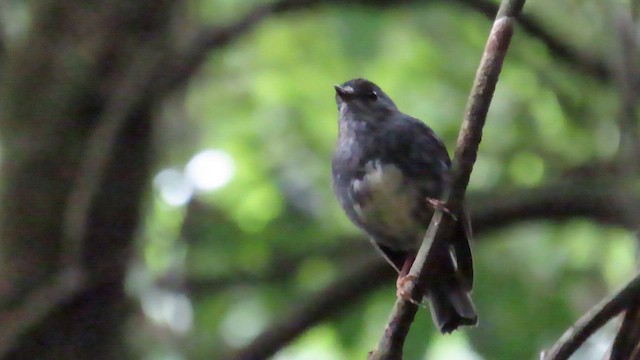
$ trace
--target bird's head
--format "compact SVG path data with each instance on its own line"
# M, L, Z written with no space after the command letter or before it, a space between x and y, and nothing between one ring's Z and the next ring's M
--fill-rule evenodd
M377 85L370 81L362 78L356 78L348 81L340 85L334 85L336 93L336 102L341 115L350 114L361 119L370 119L374 121L387 118L389 114L398 110L395 104Z

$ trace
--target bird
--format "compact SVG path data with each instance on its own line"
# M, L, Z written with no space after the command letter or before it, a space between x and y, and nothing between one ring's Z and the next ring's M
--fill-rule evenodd
M399 275L397 283L398 296L406 297L402 289L435 209L445 205L438 200L450 182L451 161L445 146L432 129L423 122L400 111L394 102L379 86L364 78L356 78L339 85L334 85L338 115L338 137L332 160L332 184L337 200L351 222L365 232L374 246ZM470 294L473 287L473 260L469 243L472 237L469 215L462 205L443 210L454 218L454 229L447 241L432 249L427 268L426 294L435 326L443 333L450 333L459 327L476 325L479 319Z

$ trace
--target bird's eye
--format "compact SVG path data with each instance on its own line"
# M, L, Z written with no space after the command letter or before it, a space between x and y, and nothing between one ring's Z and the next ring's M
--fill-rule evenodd
M378 99L378 95L376 91L372 91L366 94L366 98L371 101L374 101Z

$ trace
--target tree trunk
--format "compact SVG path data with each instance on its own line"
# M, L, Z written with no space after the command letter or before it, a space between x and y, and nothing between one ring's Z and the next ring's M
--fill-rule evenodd
M0 210L0 319L0 357L11 359L124 359L127 355L123 332L131 310L123 285L149 177L152 158L153 115L158 96L152 97L145 87L152 86L144 75L154 70L159 49L166 48L176 7L171 0L84 2L68 0L31 2L32 23L24 40L0 53L0 139L2 147Z

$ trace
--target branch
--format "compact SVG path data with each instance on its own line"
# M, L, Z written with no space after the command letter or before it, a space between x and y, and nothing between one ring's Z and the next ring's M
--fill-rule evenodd
M473 241L482 243L487 240L486 234L527 221L545 220L557 222L580 218L587 219L604 226L615 226L630 230L636 230L636 223L626 216L626 202L637 207L640 203L640 197L630 196L628 192L618 188L618 185L607 182L606 186L598 182L580 183L570 179L566 183L545 185L539 188L504 191L497 195L493 192L469 195L467 202L473 215L471 219L475 237ZM184 284L169 273L155 282L157 286L175 291L187 291L192 296L207 296L214 292L224 291L231 287L283 281L291 274L290 268L296 268L301 261L308 258L308 255L296 254L286 254L282 251L276 251L278 258L273 261L273 266L259 273L238 269L231 273L212 278L188 278ZM352 261L348 255L354 253L367 253L371 248L366 239L359 237L344 237L334 243L341 244L337 247L324 247L308 251L316 255L343 261Z
M577 50L546 30L544 26L534 18L530 16L519 16L518 22L524 32L541 41L547 48L552 55L564 62L572 68L578 70L583 73L592 77L601 82L607 82L611 81L612 76L606 64L592 55ZM498 5L488 0L457 0L458 2L467 6L483 14L492 20L498 12Z
M333 284L311 297L309 301L303 304L290 314L262 333L248 345L225 359L238 360L267 359L302 333L322 320L335 316L361 301L369 293L394 276L394 272L389 269L388 265L375 254L375 257L371 257L368 261L356 267L355 271L343 275Z
M614 296L595 306L579 319L571 328L567 330L554 346L547 353L543 352L541 359L546 360L566 360L594 333L611 319L616 316L625 309L637 305L640 297L640 273Z
M201 28L194 37L190 39L182 51L178 51L174 54L174 58L170 65L174 69L170 71L163 70L164 74L170 74L164 85L167 90L172 90L188 80L199 68L212 51L220 49L248 33L270 16L277 14L313 7L324 4L332 4L345 5L345 2L333 0L276 0L267 4L257 6L231 24L224 26L211 26ZM397 5L403 3L433 2L433 0L410 1L376 0L358 0L347 2L347 6L357 4L365 6L383 7Z
M353 237L342 237L339 242L340 246L324 246L315 248L311 247L304 253L288 253L282 250L276 250L270 262L270 266L265 269L250 271L243 269L231 269L224 273L215 277L190 277L186 279L181 279L181 274L167 273L155 282L158 287L175 291L183 291L188 293L190 297L195 298L206 296L226 290L230 288L240 286L283 283L290 279L295 273L290 269L297 269L301 263L309 259L309 254L322 258L331 259L334 264L341 266L351 266L354 262L360 262L363 255L368 257L371 246L366 239Z
M148 48L140 49L133 58L131 65L127 68L118 89L109 100L106 105L103 113L89 139L87 147L82 157L75 183L70 193L64 215L62 240L65 247L61 262L63 268L80 267L81 250L87 233L89 229L91 212L96 197L101 190L100 186L104 180L106 171L114 153L118 135L131 117L132 112L140 106L145 101L152 101L148 97L151 92L152 77L159 64L156 56L159 52L157 45L150 44Z
M205 27L199 30L195 36L188 42L183 51L176 52L175 57L171 65L174 69L168 72L169 76L168 76L164 85L170 90L178 86L186 81L196 72L212 50L219 49L227 45L253 29L269 16L273 14L304 7L310 6L320 1L316 0L278 0L265 5L258 6L244 15L236 21L226 26L217 26ZM165 68L161 73L167 73Z
M166 91L172 90L189 80L211 53L228 45L254 29L270 16L302 9L311 8L315 6L332 4L345 6L360 5L370 7L382 7L395 6L405 4L432 3L436 0L405 0L401 1L385 0L358 0L347 2L332 0L277 0L268 4L258 6L235 21L225 26L209 26L201 28L187 43L184 47L174 53L168 65L172 70L163 69L161 73L166 77L163 86ZM517 19L525 32L541 41L553 55L570 65L571 69L577 69L603 82L609 81L611 76L606 65L602 62L586 54L577 51L550 33L534 18L527 16L521 16ZM458 2L493 19L497 13L498 7L493 3L487 0L458 0Z
M452 188L442 197L448 206L458 207L463 201L465 193L476 158L486 117L513 31L515 20L524 5L525 0L503 0L486 45L468 102L467 108L458 139L452 170ZM401 359L403 344L418 307L418 306L400 298L397 300L383 335L376 350L370 354L369 359ZM428 263L431 259L433 244L445 241L447 233L454 225L454 220L449 217L443 217L443 210L437 210L434 214L419 251L409 273L417 280L415 284L409 283L408 291L413 299L423 299L426 280L429 275L426 270Z
M576 218L586 218L603 225L618 226L630 230L635 230L637 226L636 220L628 216L628 210L631 206L638 210L640 198L633 196L621 184L603 180L579 181L577 177L570 177L561 183L545 185L534 189L503 191L497 195L492 192L481 194L473 194L469 198L474 233L478 235L502 227L529 220L551 220L558 221ZM475 241L483 241L480 237Z
M636 359L639 357L633 355L640 347L640 326L640 306L636 305L629 308L626 312L622 323L614 340L611 350L609 360L619 360Z

